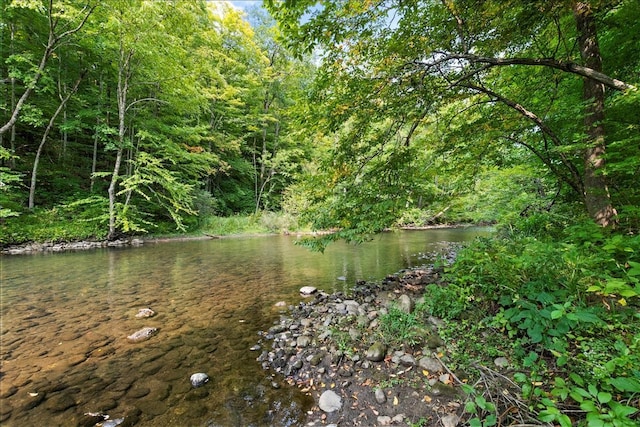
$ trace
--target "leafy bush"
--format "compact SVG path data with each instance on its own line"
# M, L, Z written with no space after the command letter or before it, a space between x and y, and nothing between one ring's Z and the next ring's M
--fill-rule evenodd
M452 341L452 347L466 349L479 358L483 356L482 351L477 351L479 334L488 342L491 334L501 338L515 364L522 370L514 378L522 387L522 397L537 411L541 421L570 426L572 421L563 409L579 405L584 418L576 424L594 426L637 426L640 380L640 236L613 233L586 222L562 228L542 226L544 218L538 217L533 227L530 218L524 219L524 233L515 227L493 239L481 239L459 253L457 261L446 271L445 280L450 284L445 287L427 286L425 304L432 314L455 320L442 333L443 337ZM472 364L471 358L458 354L457 364ZM463 322L475 332L467 333L457 326ZM500 346L487 345L487 349L499 350Z

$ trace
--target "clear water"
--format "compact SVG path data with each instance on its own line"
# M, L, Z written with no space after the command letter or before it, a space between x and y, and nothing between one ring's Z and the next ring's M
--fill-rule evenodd
M295 236L279 236L156 243L137 248L106 249L78 252L0 257L0 359L0 422L5 426L71 426L95 424L86 413L101 413L137 426L304 426L307 411L314 402L286 383L275 389L271 384L282 380L261 369L256 352L248 350L258 341L258 331L268 329L281 315L276 303L296 304L303 299L299 294L300 287L310 285L328 292L349 290L357 280L378 280L401 269L430 262L424 255L438 249L444 241L464 241L490 232L484 228L388 232L363 245L332 244L323 255L295 245ZM130 343L126 337L145 326L159 328L156 335L141 343ZM203 387L193 390L188 378L195 372L206 372L212 380ZM147 319L135 318L140 308L151 307L158 315Z

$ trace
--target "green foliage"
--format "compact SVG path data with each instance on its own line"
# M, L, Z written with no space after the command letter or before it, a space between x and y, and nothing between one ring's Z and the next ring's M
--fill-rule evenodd
M426 333L418 317L413 313L408 313L395 306L392 305L387 312L379 317L379 330L383 338L389 346L396 348L400 348L404 346L412 347L422 342L426 338Z
M486 342L492 336L523 370L513 378L522 386L522 396L538 414L540 421L569 426L571 422L565 410L573 404L578 405L584 413L584 420L577 425L628 426L637 425L638 386L640 382L640 332L640 300L636 291L638 272L637 256L640 245L639 236L611 233L586 221L560 230L552 226L553 240L548 239L548 234L531 235L530 228L522 236L512 227L507 237L481 239L461 251L456 262L447 271L445 279L450 285L427 290L434 308L448 300L452 315L441 314L453 322L441 334L456 349L464 349L482 359L491 360L486 352L474 351L478 344L477 334L484 333ZM454 351L455 363L472 363L473 359ZM459 322L472 328L475 332L465 334ZM460 304L466 299L472 300L474 304ZM471 410L478 402L468 403ZM487 351L492 345L487 342Z
M490 427L497 424L498 417L497 408L495 404L489 401L481 394L477 392L475 388L465 383L462 387L463 391L467 394L467 399L464 405L464 412L472 417L467 422L470 427Z
M50 209L37 209L33 212L23 214L17 218L8 218L1 227L0 240L1 245L17 244L31 242L57 242L87 240L103 240L106 236L106 229L105 224L108 219L105 214L106 199L99 197L91 197Z

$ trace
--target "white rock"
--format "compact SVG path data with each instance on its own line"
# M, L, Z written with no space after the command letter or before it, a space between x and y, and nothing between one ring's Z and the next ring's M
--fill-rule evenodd
M316 291L317 293L317 288L310 286L305 286L301 288L300 289L300 293L303 295L310 295L315 293Z
M326 390L321 394L319 401L319 406L321 410L328 413L336 411L342 408L342 400L340 396L331 390Z
M458 425L460 418L455 414L449 414L441 419L441 421L444 427L455 427Z
M196 373L192 375L191 374L190 381L191 383L194 388L200 387L209 381L209 378L207 374L203 373Z
M378 416L377 419L377 425L380 426L390 426L392 423L392 418L389 416Z

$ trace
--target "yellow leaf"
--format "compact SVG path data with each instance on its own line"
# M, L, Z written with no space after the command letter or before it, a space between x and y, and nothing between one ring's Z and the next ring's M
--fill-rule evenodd
M618 303L622 306L626 306L627 304L626 300L624 299L626 298L622 298L618 300Z
M427 403L429 403L433 400L432 399L431 397L427 395L428 396L426 396L422 399Z
M394 396L393 403L394 406L397 406L399 404L399 400L398 400L397 396Z
M424 376L428 376L429 375L429 371L425 370L422 371L422 372Z

